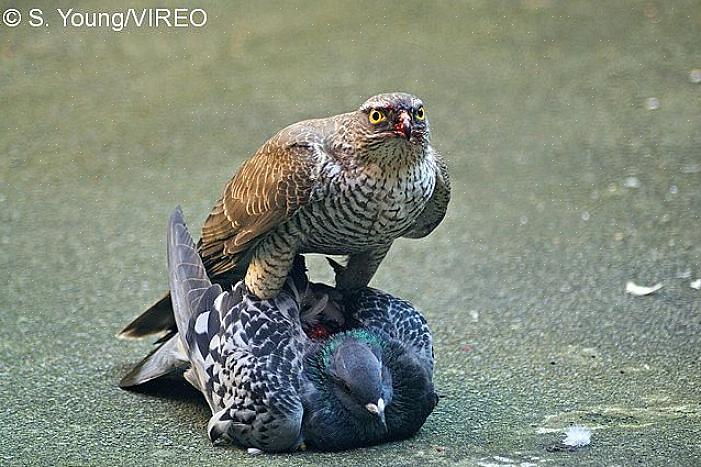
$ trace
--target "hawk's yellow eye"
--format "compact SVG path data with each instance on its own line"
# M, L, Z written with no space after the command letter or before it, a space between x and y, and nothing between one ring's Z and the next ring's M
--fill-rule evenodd
M415 112L415 116L416 120L421 121L423 121L425 118L425 112L423 107L419 107Z
M370 111L369 116L369 122L373 124L378 124L385 120L387 118L386 117L383 112L374 109Z

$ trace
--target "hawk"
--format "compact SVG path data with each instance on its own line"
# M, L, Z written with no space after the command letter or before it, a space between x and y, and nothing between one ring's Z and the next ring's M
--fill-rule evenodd
M352 291L367 286L396 238L421 238L431 233L444 218L450 198L450 182L446 164L431 144L427 112L421 99L407 93L386 93L371 97L355 111L325 118L302 121L284 128L271 138L244 164L227 184L203 226L198 248L208 274L216 282L227 285L243 277L248 290L260 299L271 299L282 289L297 254L312 253L348 256L347 266L335 277L338 289ZM169 297L165 297L123 330L121 337L140 337L174 327Z

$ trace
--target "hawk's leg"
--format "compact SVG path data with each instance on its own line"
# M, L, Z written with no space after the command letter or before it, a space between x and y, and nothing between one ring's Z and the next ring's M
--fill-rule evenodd
M348 263L343 271L339 272L336 277L336 284L339 289L344 290L355 290L367 286L377 270L380 264L385 257L391 245L389 244L358 254L350 255Z
M293 265L295 256L299 247L299 239L283 229L279 229L267 236L256 246L245 276L245 283L249 291L262 300L266 300L274 298L282 288Z

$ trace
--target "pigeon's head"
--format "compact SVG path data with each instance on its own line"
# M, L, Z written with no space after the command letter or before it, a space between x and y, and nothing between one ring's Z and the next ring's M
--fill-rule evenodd
M404 93L386 93L373 96L360 106L358 111L361 127L365 136L364 141L366 147L371 150L376 149L395 149L421 148L428 143L430 134L426 111L422 100L410 94Z
M356 418L370 422L377 421L386 431L385 409L392 399L392 381L391 374L382 361L382 351L380 338L363 330L356 330L337 335L327 345L325 351L326 371L332 392L337 400Z

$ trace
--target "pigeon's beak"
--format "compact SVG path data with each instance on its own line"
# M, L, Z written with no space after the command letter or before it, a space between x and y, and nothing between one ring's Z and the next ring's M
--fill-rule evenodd
M411 137L412 131L412 122L411 117L407 111L401 110L399 114L396 122L393 127L395 134L405 137L408 141Z
M377 404L370 403L365 405L366 409L372 414L377 416L385 430L387 429L385 415L385 404L384 399L380 398Z

